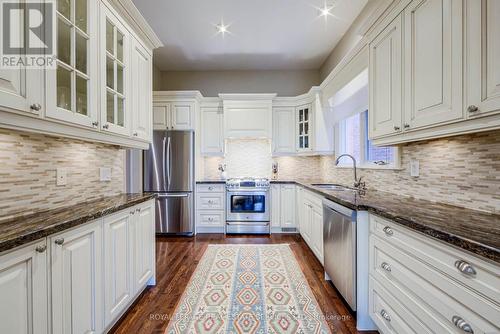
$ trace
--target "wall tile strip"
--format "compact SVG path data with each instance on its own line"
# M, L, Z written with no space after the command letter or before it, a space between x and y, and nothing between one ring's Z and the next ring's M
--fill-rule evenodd
M73 205L83 201L91 200L110 195L120 194L125 190L124 166L125 150L115 146L108 145L22 132L0 129L0 221L19 214L29 214L44 210ZM67 172L67 186L56 186L56 168L65 168ZM99 167L112 167L112 180L108 182L99 182Z

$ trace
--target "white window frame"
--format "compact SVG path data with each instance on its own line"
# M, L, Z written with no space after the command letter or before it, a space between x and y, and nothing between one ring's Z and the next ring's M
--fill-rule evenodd
M393 163L385 165L378 165L373 162L365 160L366 158L366 143L368 139L368 132L364 130L367 129L365 117L360 116L360 157L357 161L357 168L365 169L392 170L398 170L402 169L401 164L401 148L398 146L394 146L394 159ZM345 124L344 120L338 123L336 127L336 142L338 143L336 149L336 156L339 156L345 153L346 149L345 148L346 144L345 139ZM341 159L336 167L339 168L353 168L353 162L349 159ZM353 114L353 116L361 114L367 110L367 108L363 108L358 112Z

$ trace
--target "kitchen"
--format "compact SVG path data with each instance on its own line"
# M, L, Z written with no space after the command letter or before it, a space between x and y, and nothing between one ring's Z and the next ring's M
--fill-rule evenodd
M0 290L0 333L193 333L320 333L500 333L500 95L499 88L500 48L500 5L495 1L412 0L292 1L286 4L263 1L253 3L223 1L207 3L196 0L173 2L129 0L60 0L52 3L43 0L45 12L52 11L55 66L0 68ZM10 19L23 27L23 19L14 15ZM5 16L9 7L1 3Z

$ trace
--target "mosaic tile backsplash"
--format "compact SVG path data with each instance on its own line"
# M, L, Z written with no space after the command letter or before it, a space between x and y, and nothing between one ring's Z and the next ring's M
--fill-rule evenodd
M402 195L460 206L477 210L500 213L500 131L495 131L406 144L402 146L402 170L383 170L363 169L358 172L364 177L368 188L380 190ZM335 156L311 157L287 157L271 158L266 152L265 157L265 168L257 166L254 171L248 166L254 166L256 161L261 161L262 152L258 150L259 144L254 147L251 141L247 141L241 151L236 155L229 154L225 158L205 158L205 179L219 179L221 174L217 171L218 164L225 162L228 166L228 176L241 176L240 171L229 168L242 166L249 175L271 177L271 161L279 162L279 179L319 179L352 186L353 180L352 169L338 168L334 166ZM410 176L409 167L410 159L417 159L420 164L420 176L416 178ZM231 161L232 157L241 159L235 164ZM257 171L262 174L251 174Z
M124 168L125 150L114 146L48 136L37 134L0 129L0 221L14 215L33 213L42 210L72 205L82 201L95 199L104 196L117 194L123 192L125 188ZM64 168L67 172L67 186L56 186L56 168ZM112 167L112 180L108 182L99 182L99 167Z

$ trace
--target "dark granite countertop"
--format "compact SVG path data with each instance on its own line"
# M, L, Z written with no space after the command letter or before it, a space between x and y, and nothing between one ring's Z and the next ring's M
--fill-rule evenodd
M357 192L326 190L315 187L311 184L327 183L323 180L309 180L305 181L297 180L276 180L277 183L296 183L330 200L355 210L368 211L411 229L498 263L500 263L500 215L449 205L397 195L390 193L372 190L368 190L363 195Z
M144 202L155 197L155 194L141 193L135 194L123 194L114 196L104 197L97 200L90 201L67 207L44 211L29 215L16 217L0 222L0 252L11 249L65 230L94 220L121 210Z

